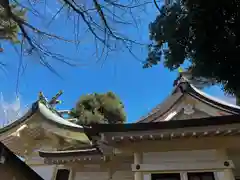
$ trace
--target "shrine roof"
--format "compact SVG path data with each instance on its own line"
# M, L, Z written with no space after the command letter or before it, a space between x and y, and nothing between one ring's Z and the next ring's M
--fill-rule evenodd
M238 114L240 114L240 107L229 103L214 97L204 92L188 82L184 81L185 82L180 82L174 89L170 95L161 103L151 110L151 112L146 115L136 122L137 123L147 123L152 122L161 121L163 116L169 112L173 106L179 102L186 95L190 96L197 101L198 101L214 108L223 112L225 112L231 115Z

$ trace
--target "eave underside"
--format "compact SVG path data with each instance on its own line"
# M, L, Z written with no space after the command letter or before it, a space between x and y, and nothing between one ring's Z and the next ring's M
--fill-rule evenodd
M122 145L127 147L136 144L146 142L169 142L170 144L176 140L181 141L185 141L190 139L194 140L195 139L214 138L235 137L240 138L240 116L227 116L225 117L213 117L200 120L199 119L191 120L186 120L184 121L180 120L165 122L141 124L128 124L128 126L132 126L131 129L125 125L98 125L106 128L107 126L109 131L101 132L103 139L99 140L98 147L100 149L105 149L103 148L107 143L109 147L113 149L112 154L119 154L119 152L115 152L114 150L116 147L121 148ZM46 162L51 163L63 163L87 161L90 162L98 162L104 159L104 152L100 153L97 153L97 149L87 150L88 149L83 150L79 150L55 152L51 151L47 152L40 152L40 156L45 158Z

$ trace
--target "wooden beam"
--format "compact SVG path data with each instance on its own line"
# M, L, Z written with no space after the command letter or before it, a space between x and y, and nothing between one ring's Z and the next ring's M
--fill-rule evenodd
M132 165L132 171L137 172L145 172L162 171L166 172L167 171L195 171L202 170L200 171L207 170L213 170L211 169L218 170L230 169L234 168L234 165L232 161L230 160L226 160L224 161L201 161L183 162L162 162L159 164L138 164L139 166L139 168L137 169L135 164ZM228 166L225 165L225 163L228 163Z

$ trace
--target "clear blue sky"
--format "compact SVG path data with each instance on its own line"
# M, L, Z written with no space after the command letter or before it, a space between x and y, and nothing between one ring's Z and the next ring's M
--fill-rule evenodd
M23 59L27 65L25 72L20 76L19 85L17 90L21 97L22 101L26 104L30 104L36 100L39 91L43 91L46 96L51 97L60 90L64 90L64 95L62 96L63 104L58 107L62 109L70 109L82 94L111 91L115 92L121 99L124 102L129 122L135 121L164 99L171 92L173 80L176 78L176 72L170 72L161 65L156 66L150 69L142 69L142 64L126 51L124 52L118 52L110 54L104 64L100 63L93 63L97 60L91 55L95 52L95 47L90 37L85 36L82 43L80 43L79 50L76 50L75 46L62 43L48 44L53 49L69 57L74 57L79 63L90 62L89 65L75 68L59 63L55 60L49 59L58 72L62 75L63 79L61 79L45 68L38 64L38 56L35 55L30 58ZM5 52L0 55L0 60L7 63L6 73L1 72L1 80L0 90L4 95L7 100L11 101L16 91L17 77L17 72L19 61L19 57L12 46L4 43ZM124 32L128 35L142 41L148 41L148 25L150 21L153 21L158 11L150 5L146 8L145 13L139 13L138 16L141 16L141 24L139 30L131 26L124 28ZM72 37L72 30L69 26L69 22L65 22L62 15L57 18L54 23L50 26L50 30L66 37ZM147 56L147 49L135 47L134 51L140 59L144 60ZM29 16L30 22L40 27L44 27L48 19L44 21L31 16ZM207 90L210 94L220 97L225 98L219 88L215 87ZM54 3L50 4L46 10L45 14L49 17L57 11Z

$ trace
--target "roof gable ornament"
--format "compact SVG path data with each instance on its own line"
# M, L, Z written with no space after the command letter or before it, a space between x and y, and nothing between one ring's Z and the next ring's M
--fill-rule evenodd
M61 100L57 99L63 94L63 92L61 89L55 96L50 99L52 100L48 100L44 95L42 91L39 92L38 97L38 101L43 104L54 113L55 113L59 114L55 107L57 107L55 106L62 103Z
M184 113L184 114L189 115L193 114L195 111L193 105L189 104L188 104L183 107Z
M215 80L213 79L209 79L202 77L197 77L193 76L191 69L188 69L184 70L180 67L179 66L178 71L179 75L178 76L175 80L173 84L173 86L177 86L181 83L183 82L187 82L193 85L199 89L202 89L209 86L213 85L215 82Z
M55 96L50 99L52 100L48 100L44 95L42 91L40 91L38 97L39 101L46 105L53 107L57 105L57 104L61 104L61 101L57 99L63 94L63 92L61 89Z

